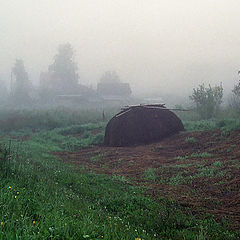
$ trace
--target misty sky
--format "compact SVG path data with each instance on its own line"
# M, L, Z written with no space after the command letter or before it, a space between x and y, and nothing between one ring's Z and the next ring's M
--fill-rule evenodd
M153 91L157 93L173 91L178 94L191 92L192 88L204 82L213 84L223 82L225 89L231 89L238 79L237 72L240 68L240 0L120 0L0 0L0 78L9 81L11 68L16 58L22 58L32 81L37 85L40 72L45 71L52 62L57 50L58 45L67 42L71 43L76 52L76 61L79 67L80 83L95 86L104 71L111 70L116 70L123 82L129 82L135 92Z

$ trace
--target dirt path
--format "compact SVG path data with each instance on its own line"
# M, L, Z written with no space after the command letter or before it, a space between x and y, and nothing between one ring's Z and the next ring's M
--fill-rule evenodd
M231 218L234 228L239 228L240 216L240 131L235 131L225 134L216 130L211 131L184 133L173 136L160 142L148 145L132 147L95 147L84 149L78 152L70 153L57 153L65 162L83 166L98 173L121 176L131 183L147 187L146 192L157 198L167 197L176 200L183 206L191 207L197 210L212 213L219 218L226 217Z

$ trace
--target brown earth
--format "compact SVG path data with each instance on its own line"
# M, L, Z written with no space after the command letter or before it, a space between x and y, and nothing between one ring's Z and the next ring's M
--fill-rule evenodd
M129 183L146 187L146 193L152 195L156 198L170 198L177 201L183 206L190 207L197 212L205 212L213 214L218 218L226 217L230 219L232 223L232 228L239 229L240 215L240 130L226 133L216 130L211 131L197 132L187 132L172 136L160 142L152 144L133 147L92 147L73 153L57 153L65 162L85 167L88 170L103 174L124 176Z

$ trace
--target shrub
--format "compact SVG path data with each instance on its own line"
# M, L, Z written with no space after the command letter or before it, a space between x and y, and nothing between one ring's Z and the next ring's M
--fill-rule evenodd
M232 95L229 100L229 106L239 117L240 113L240 79L239 81L234 87L232 91Z
M219 86L211 87L210 83L208 89L204 84L200 85L199 86L199 87L195 89L194 87L193 92L193 93L189 98L195 103L197 112L198 112L201 117L201 118L206 119L212 118L216 113L219 109L220 106L222 102L223 94L223 88L221 83Z

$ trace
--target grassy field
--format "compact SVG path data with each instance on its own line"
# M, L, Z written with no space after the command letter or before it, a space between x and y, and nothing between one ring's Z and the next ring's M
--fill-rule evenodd
M145 194L145 189L132 185L122 177L105 175L87 171L84 167L76 167L62 162L54 153L59 152L73 152L94 145L102 145L105 122L100 122L101 114L94 112L74 112L66 110L43 112L39 111L2 114L0 118L2 128L0 142L1 146L0 157L0 192L0 239L101 239L118 240L143 239L147 240L156 239L238 239L240 233L229 230L228 222L223 221L217 222L212 215L207 214L199 215L194 213L191 208L182 208L174 199L170 200L162 196L157 199ZM234 119L203 121L195 122L187 121L184 123L188 131L220 128L224 131L239 127L239 121ZM150 169L146 174L146 178L154 177ZM14 119L15 126L10 124L6 119Z

